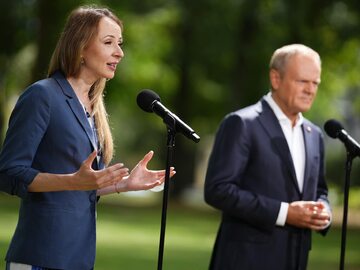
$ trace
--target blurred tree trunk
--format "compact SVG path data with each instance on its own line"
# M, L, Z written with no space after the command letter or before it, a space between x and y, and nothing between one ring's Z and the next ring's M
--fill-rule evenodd
M0 1L0 30L2 43L0 41L0 150L2 145L4 137L5 129L7 122L6 116L8 89L6 89L7 77L11 63L11 61L18 51L26 45L31 40L32 32L31 25L31 20L33 4L21 1L17 1ZM20 76L18 80L22 80Z
M64 26L67 18L71 10L80 4L83 1L75 0L55 0L51 1L45 0L37 0L37 6L38 24L39 24L37 37L37 45L38 51L35 63L32 74L32 80L35 81L42 78L46 77L47 73L48 67L52 53L55 48L57 41Z
M6 123L5 124L6 112L6 100L5 81L5 74L8 67L7 61L6 57L1 57L1 55L0 54L0 59L2 64L0 66L0 151L4 140Z
M259 0L253 0L251 1L244 1L242 5L239 6L237 26L237 29L235 33L236 37L234 44L234 53L236 60L233 70L231 79L233 83L231 98L232 105L232 109L236 110L242 107L247 106L257 101L262 93L267 90L262 87L266 84L267 79L262 71L267 67L267 62L263 62L264 58L261 54L261 47L258 46L266 41L260 39L264 38L261 34L261 28L259 25L258 17L260 2Z
M0 149L1 151L3 140L4 140L5 118L5 109L6 105L5 100L5 91L4 80L4 76L2 75L4 71L2 70L0 70Z
M176 57L175 62L177 63L179 72L179 82L173 102L174 106L174 110L179 117L185 122L191 126L190 120L192 116L193 111L190 104L194 105L193 97L195 92L190 77L192 65L196 58L196 53L193 47L194 31L194 26L193 24L196 19L197 9L198 5L191 1L182 1L180 4L183 17L178 28L177 37L178 42L174 43L177 48L174 48ZM176 180L172 182L172 199L180 199L183 193L187 188L191 187L194 181L195 169L195 153L196 147L195 143L191 141L182 135L178 135L175 142L175 146L174 163L177 174L176 175Z
M0 140L0 146L3 142L6 124L6 109L8 95L6 87L6 81L7 75L12 59L18 52L32 41L34 36L38 37L36 42L38 52L36 58L31 81L35 81L46 76L49 61L62 27L69 11L82 1L75 0L49 1L43 0L36 1L1 1L0 6L0 28L4 42L0 43ZM33 33L37 30L37 35ZM33 9L36 10L34 15Z

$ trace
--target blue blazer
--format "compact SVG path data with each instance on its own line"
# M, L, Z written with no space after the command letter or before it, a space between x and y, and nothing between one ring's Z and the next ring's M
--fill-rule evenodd
M6 257L7 261L22 263L56 269L77 270L88 270L93 267L95 258L96 191L70 191L33 193L28 191L28 186L39 172L61 174L67 174L76 172L82 163L95 148L95 139L82 107L74 91L68 82L60 72L56 72L52 77L33 83L20 97L11 115L8 129L0 157L0 190L21 197L18 223L8 251ZM98 164L94 162L93 169L103 168L102 160Z
M263 99L256 104L228 115L220 125L209 161L205 184L205 201L222 212L222 218L213 253L210 269L223 270L251 269L256 270L270 269L278 270L305 269L308 253L311 247L311 234L310 230L293 227L288 225L281 227L275 225L281 202L291 202L301 200L317 201L318 199L327 201L327 188L324 177L324 148L322 134L319 128L305 120L302 126L306 151L306 161L303 192L301 193L298 186L294 167L288 145L278 120L266 101Z

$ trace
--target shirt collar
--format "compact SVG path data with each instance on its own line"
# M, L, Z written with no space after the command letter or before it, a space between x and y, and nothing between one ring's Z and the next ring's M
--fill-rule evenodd
M264 99L269 105L270 106L279 122L285 123L289 123L291 126L291 121L284 113L272 97L272 93L270 91L268 94L264 96ZM304 119L302 113L299 112L298 114L298 118L296 122L295 127L301 126L303 123Z

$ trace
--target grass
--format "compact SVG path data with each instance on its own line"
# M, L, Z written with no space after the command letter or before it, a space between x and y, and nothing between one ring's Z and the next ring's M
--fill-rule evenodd
M98 269L157 269L158 248L160 233L160 229L161 207L150 208L138 207L126 208L115 206L104 205L99 207L98 216L98 255L96 265ZM168 210L163 265L163 269L194 269L195 264L197 269L207 269L208 262L211 254L211 250L217 228L218 214L214 212L210 213L174 205L170 205ZM111 265L103 259L106 254L113 264Z
M97 249L96 270L113 270L122 269L127 270L146 269L157 269L158 251L160 229L161 207L155 204L135 206L131 205L122 205L111 200L101 200L98 207ZM207 269L217 229L220 216L218 212L209 210L183 206L175 204L170 204L168 210L163 265L163 269L180 270L198 270ZM341 229L333 227L325 238L314 233L313 242L313 247L310 257L308 270L334 270L339 268ZM18 202L16 198L0 194L0 270L5 268L4 258L7 248L16 225ZM360 228L349 228L347 236L347 245L345 261L345 269L350 270L360 269Z

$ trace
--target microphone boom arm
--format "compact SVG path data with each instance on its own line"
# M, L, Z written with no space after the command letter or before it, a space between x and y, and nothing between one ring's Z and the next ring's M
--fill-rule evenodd
M339 139L344 143L347 150L349 154L353 157L360 156L360 145L350 136L348 134L343 128L338 134Z

